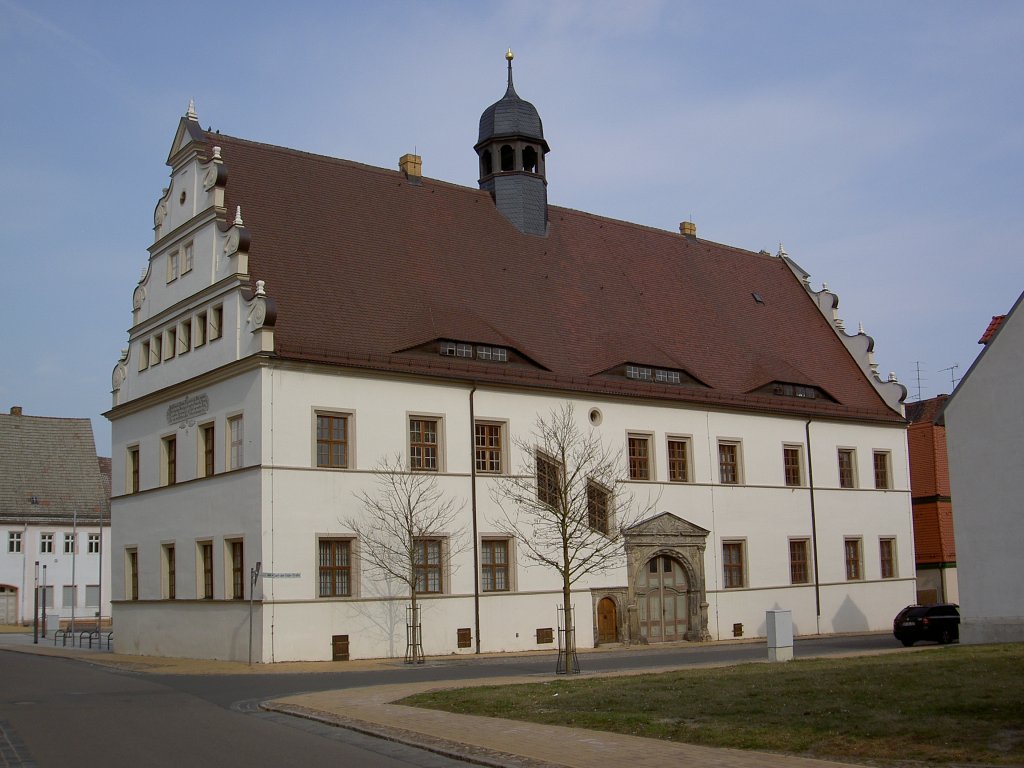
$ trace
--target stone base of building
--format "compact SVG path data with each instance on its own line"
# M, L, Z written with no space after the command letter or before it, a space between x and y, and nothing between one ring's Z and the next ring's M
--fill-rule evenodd
M993 619L963 619L960 628L960 643L965 644L1024 642L1024 617L1002 617Z

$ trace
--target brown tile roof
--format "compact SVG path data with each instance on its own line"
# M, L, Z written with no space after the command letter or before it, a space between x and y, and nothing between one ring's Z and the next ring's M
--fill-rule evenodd
M924 400L916 401L905 404L905 410L906 418L910 423L932 422L934 423L941 412L949 396L946 394L942 394L935 397Z
M249 260L252 280L263 280L278 309L274 351L282 357L405 372L552 388L679 400L718 406L887 421L901 420L881 399L786 264L780 259L678 234L552 206L547 237L523 235L498 213L488 193L427 178L413 185L399 172L208 133L209 145L220 145L227 172L226 198L230 221L238 204L252 238ZM489 364L405 350L438 338L510 347L537 364ZM708 388L649 384L599 373L628 362L684 370ZM773 380L817 386L839 402L748 394Z
M45 522L71 521L76 509L80 520L109 519L109 487L103 476L96 452L91 423L88 419L43 417L0 414L0 519Z
M1006 316L1007 315L999 315L997 316L993 316L987 328L978 342L980 344L988 344L996 333Z

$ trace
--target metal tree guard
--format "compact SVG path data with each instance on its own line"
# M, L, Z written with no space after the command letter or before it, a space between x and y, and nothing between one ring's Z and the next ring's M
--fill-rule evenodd
M421 606L409 604L407 608L407 646L405 656L405 664L423 664L425 660L422 645L422 635L420 619Z
M558 606L558 658L556 666L556 674L580 674L580 669L576 650L575 635L575 611L573 605L571 608L572 630L566 630L565 611L564 606Z

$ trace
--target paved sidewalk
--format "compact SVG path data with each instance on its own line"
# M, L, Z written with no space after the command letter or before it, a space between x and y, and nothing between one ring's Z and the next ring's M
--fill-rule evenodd
M481 685L507 685L556 680L556 676L504 677L466 681L410 683L331 691L294 696L263 704L264 709L300 716L361 731L485 765L521 768L620 768L663 768L670 767L719 768L833 768L847 764L766 753L698 746L598 731L449 713L400 705L394 701L425 691Z

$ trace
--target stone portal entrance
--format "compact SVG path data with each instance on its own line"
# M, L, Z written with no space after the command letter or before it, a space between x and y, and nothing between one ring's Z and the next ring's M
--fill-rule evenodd
M625 547L629 577L627 598L629 617L629 639L643 643L682 640L696 641L709 639L704 564L704 555L709 531L665 511L625 531Z

